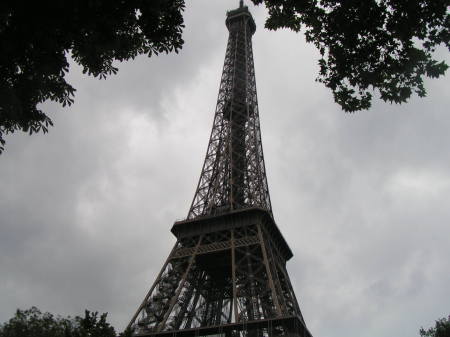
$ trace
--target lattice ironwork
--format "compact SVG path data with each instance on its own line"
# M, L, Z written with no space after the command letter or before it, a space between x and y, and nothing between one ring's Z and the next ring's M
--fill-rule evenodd
M273 234L275 223L267 211L260 209L246 209L239 214L235 212L210 218L207 223L200 223L195 220L187 220L182 223L176 223L173 230L179 237L174 247L155 282L130 323L136 336L162 336L170 333L180 336L203 336L201 330L208 329L209 334L219 335L228 331L228 335L247 337L254 336L311 336L305 324L286 269L286 254L282 252L285 241ZM196 234L184 236L177 232L176 226L190 227L190 232ZM227 228L220 230L213 230L218 223L227 223Z
M271 212L271 205L265 169L261 137L251 37L255 31L256 27L251 15L246 7L241 7L233 11L228 12L226 22L229 32L229 36L212 130L203 167L196 192L188 214L189 219L207 215L219 214L232 210L258 206Z
M227 13L226 24L230 32L212 132L204 164L197 189L187 219L175 223L171 231L177 237L177 241L155 281L129 324L135 336L180 337L212 336L217 337L272 337L276 336L311 337L303 319L286 267L286 262L293 254L273 219L265 171L260 131L251 39L255 26L252 16L241 1L240 8Z

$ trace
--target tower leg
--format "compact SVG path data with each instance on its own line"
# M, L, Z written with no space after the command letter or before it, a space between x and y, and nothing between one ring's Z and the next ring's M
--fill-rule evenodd
M127 329L131 329L131 326L135 321L137 317L149 299L152 293L157 285L161 280L161 278L168 265L171 258L179 243L178 239L171 251L162 268L157 276L156 280L155 280L150 289L144 298L144 299L133 316L130 322L127 327Z

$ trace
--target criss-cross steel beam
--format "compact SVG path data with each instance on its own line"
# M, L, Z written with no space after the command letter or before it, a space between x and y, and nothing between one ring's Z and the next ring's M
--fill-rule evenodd
M230 30L212 130L204 163L196 191L187 218L174 224L171 231L177 237L177 241L156 280L129 324L134 336L161 337L195 337L213 335L221 337L312 337L306 326L286 269L286 263L292 256L292 252L273 219L263 156L251 38L255 31L255 23L247 8L241 4L239 8L227 13L226 26Z
M255 25L251 15L246 7L241 7L236 10L228 12L226 23L229 30L229 36L211 135L203 167L197 188L188 215L188 219L250 207L260 207L271 212L271 205L265 169L260 130L251 37L255 31Z

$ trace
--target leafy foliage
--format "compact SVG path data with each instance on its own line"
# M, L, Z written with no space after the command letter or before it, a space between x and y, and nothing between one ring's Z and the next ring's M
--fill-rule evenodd
M336 102L342 106L343 110L350 112L370 108L373 90L377 89L382 100L390 102L402 103L407 101L414 92L421 97L427 95L423 83L423 76L436 78L444 74L448 66L442 61L435 60L432 55L438 45L443 45L450 49L449 36L450 19L446 9L450 4L449 0L306 0L253 0L254 4L264 3L270 12L265 26L269 29L289 28L297 32L304 28L307 41L315 44L321 55L319 62L320 70L317 80L323 83L332 90Z
M442 318L436 321L435 325L436 326L428 329L429 330L425 330L422 328L420 329L420 333L421 337L450 337L450 316L446 319L447 318Z
M86 310L84 318L78 316L73 319L69 318L56 317L49 313L43 313L35 307L25 310L17 310L16 315L6 323L0 326L0 337L23 337L27 336L38 337L116 337L115 329L106 322L106 318L107 314L103 314L99 316L97 312L92 313Z
M99 318L97 312L93 313L85 309L85 317L83 318L77 316L75 319L77 329L75 330L74 337L83 337L87 336L92 337L115 337L116 335L114 328L108 323L106 321L107 314L103 313Z
M117 72L114 62L132 59L141 54L151 55L179 51L183 44L182 39L184 0L138 0L116 1L95 0L75 1L44 1L6 0L0 2L0 104L0 154L5 143L2 135L19 130L31 133L42 131L46 133L53 122L37 105L48 100L60 103L64 106L74 103L75 88L64 79L69 69L68 54L80 65L85 73L102 79ZM450 49L449 38L450 19L447 10L450 0L253 0L255 4L265 3L270 13L265 25L269 29L289 28L297 32L304 28L307 41L314 43L320 52L318 80L332 90L335 100L347 112L370 108L373 91L377 90L384 101L399 103L406 102L414 92L421 97L427 95L423 82L424 77L436 78L444 74L448 65L433 58L433 53L440 44Z
M18 310L13 318L12 318L6 323L0 327L0 336L5 337L34 336L38 337L43 336L60 337L71 336L71 334L74 329L74 325L72 320L55 317L49 313L41 313L37 308L33 307L32 308L24 311Z
M143 54L149 55L179 51L183 44L182 36L184 0L178 0L76 1L46 1L6 0L0 2L0 82L0 154L3 149L4 142L3 135L20 129L31 134L40 131L46 132L53 121L36 105L48 100L58 102L64 106L72 104L75 90L64 78L69 70L68 54L71 53L74 60L83 67L83 72L98 78L103 78L118 71L112 62L133 59L138 55Z

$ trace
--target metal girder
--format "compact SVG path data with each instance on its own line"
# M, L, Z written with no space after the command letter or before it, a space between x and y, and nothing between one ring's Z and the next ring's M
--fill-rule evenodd
M271 205L265 169L261 137L251 37L255 29L253 19L245 6L235 11L229 12L227 24L229 31L229 36L212 130L203 167L197 188L188 215L188 219L193 219L200 216L223 213L228 211L250 207L260 207L271 212Z
M278 325L272 334L281 336L290 335L301 336L298 331L307 331L285 267L285 261L274 248L275 243L265 230L261 223L250 222L246 225L217 232L212 232L178 240L154 285L130 325L136 335L145 336L164 334L170 330L176 334L185 330L241 323L245 325L250 322L296 317L300 325L296 333L291 327ZM247 331L245 337L256 336L254 331Z
M273 219L262 148L251 39L256 28L253 19L246 6L227 13L226 24L229 31L229 36L212 131L200 179L186 220L176 222L172 228L177 241L159 274L129 325L135 336L176 337L193 337L213 335L217 337L311 337L304 321L286 269L286 261L292 257L292 252Z

